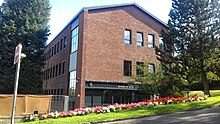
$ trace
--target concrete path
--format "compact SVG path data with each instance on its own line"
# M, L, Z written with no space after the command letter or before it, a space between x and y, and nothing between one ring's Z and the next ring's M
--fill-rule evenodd
M135 119L131 119L119 121L110 122L101 124L220 124L220 107L211 107L213 108L198 109L200 110L191 111L187 111L179 112L168 114L152 116L140 118Z

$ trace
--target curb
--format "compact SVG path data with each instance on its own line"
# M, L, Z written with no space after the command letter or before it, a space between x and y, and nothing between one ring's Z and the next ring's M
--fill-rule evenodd
M9 124L11 120L11 116L0 116L0 124ZM27 116L15 116L14 121L15 119L15 123L23 122L26 117Z

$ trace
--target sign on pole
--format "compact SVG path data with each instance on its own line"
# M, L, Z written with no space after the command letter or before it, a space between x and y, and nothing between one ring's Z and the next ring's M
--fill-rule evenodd
M14 119L16 107L16 100L17 94L18 84L19 78L20 64L21 55L22 45L20 44L16 47L15 51L14 64L16 64L17 62L16 74L14 88L14 93L13 102L12 109L11 120L11 124L14 124Z
M16 46L14 60L14 64L16 64L19 60L21 56L21 53L22 45L20 44Z

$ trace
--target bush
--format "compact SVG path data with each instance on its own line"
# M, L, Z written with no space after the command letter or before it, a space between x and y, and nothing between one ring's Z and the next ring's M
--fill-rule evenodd
M220 90L211 90L210 92L212 97L216 96L220 96Z
M196 94L197 96L201 96L204 97L204 95L203 91L190 91L189 94L190 97ZM220 96L220 90L210 90L210 93L212 97L216 96ZM185 97L188 97L187 93L185 92L187 91L182 91Z

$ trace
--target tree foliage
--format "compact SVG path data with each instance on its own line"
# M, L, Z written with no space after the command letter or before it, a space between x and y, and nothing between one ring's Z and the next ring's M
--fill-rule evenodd
M158 66L155 73L151 72L149 72L148 67L147 65L139 66L141 65L136 65L138 69L140 69L143 73L143 75L135 75L133 76L136 82L140 82L139 89L143 92L149 95L159 95L160 97L173 96L177 96L182 95L180 91L183 90L180 88L184 87L184 85L182 81L181 82L181 77L176 76L172 75L166 75L165 72L161 71L161 68L159 67Z
M13 93L14 82L15 78L15 65L13 65L13 61L15 48L20 42L23 46L22 53L26 54L26 58L22 59L21 65L19 82L18 93L27 93L32 94L41 93L42 91L41 68L42 68L44 59L42 55L45 47L47 38L49 35L49 28L48 24L50 12L50 8L49 0L4 0L3 4L0 7L0 67L0 93Z
M203 82L204 91L206 95L210 95L208 82L207 77L210 77L210 74L216 78L215 76L219 76L219 70L213 65L219 65L219 45L220 23L220 11L219 13L220 4L219 0L172 0L172 8L169 15L170 19L168 23L169 29L167 33L163 33L164 38L164 42L168 45L165 52L157 48L156 51L158 58L163 64L169 73L178 75L189 83L196 81ZM167 55L167 51L173 53Z

